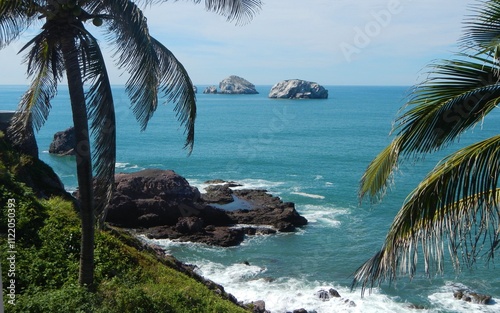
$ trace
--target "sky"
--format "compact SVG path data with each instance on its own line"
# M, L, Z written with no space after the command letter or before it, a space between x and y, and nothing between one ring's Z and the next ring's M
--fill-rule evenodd
M151 35L164 44L185 67L195 85L216 85L230 75L236 75L244 78L256 85L272 85L282 80L295 78L316 82L323 85L413 85L425 78L425 67L433 60L452 57L459 49L456 43L462 34L464 17L471 12L469 7L478 0L263 0L263 6L250 22L244 25L238 25L217 14L205 10L204 1L197 5L192 1L168 1L143 9ZM22 56L17 51L38 31L34 29L27 32L18 40L0 51L0 84L29 84ZM103 27L98 28L89 23L88 29L101 40L112 85L123 85L127 79L127 73L117 68L111 57L113 50L106 42Z

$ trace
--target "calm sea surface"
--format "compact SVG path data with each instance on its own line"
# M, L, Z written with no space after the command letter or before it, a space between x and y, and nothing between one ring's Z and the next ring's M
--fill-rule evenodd
M173 169L202 190L204 181L217 178L237 181L249 188L263 188L287 201L294 202L298 211L310 221L308 225L296 233L249 237L240 247L216 248L188 243L179 243L163 240L157 242L180 260L197 265L201 274L221 284L241 301L265 300L268 311L279 313L301 308L319 313L336 312L414 312L408 305L413 304L425 307L422 312L500 312L500 304L481 306L453 300L453 289L464 288L489 294L498 302L500 298L500 269L493 264L487 266L481 259L472 271L465 270L457 275L448 263L444 275L428 279L421 275L410 281L406 276L391 285L386 284L361 298L360 289L350 292L351 274L381 247L388 228L405 197L445 153L431 156L418 163L407 162L396 177L394 186L380 204L371 205L366 200L360 205L357 196L359 180L372 158L390 142L391 124L409 89L401 87L328 86L329 100L271 100L266 97L271 86L258 86L259 95L207 95L199 93L195 149L190 157L183 148L183 130L175 118L172 103L160 106L145 132L141 132L130 109L123 87L114 87L117 122L117 172L130 172L148 168ZM47 151L54 133L72 125L67 89L63 86L55 100L49 119L37 136L41 158L56 170L68 190L76 189L74 158L50 156ZM455 148L500 132L500 112L494 111L483 123L465 135ZM0 110L15 109L25 86L1 86ZM343 299L321 302L316 294L319 289L337 288ZM343 302L347 299L354 301L357 307L350 307Z

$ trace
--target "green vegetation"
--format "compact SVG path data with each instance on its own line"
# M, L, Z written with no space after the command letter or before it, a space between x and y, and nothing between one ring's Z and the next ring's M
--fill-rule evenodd
M97 312L116 313L133 312L248 312L213 292L201 282L177 270L175 262L167 258L161 258L147 251L140 251L138 241L132 237L111 229L96 232L95 245L95 291L90 291L78 285L78 276L80 241L80 220L72 201L58 197L42 200L37 198L31 189L21 182L16 171L23 160L29 160L36 169L49 168L39 161L13 151L3 139L0 132L0 204L3 206L0 211L0 259L4 284L4 301L7 312ZM8 304L8 265L9 250L15 250L15 306ZM7 236L7 230L13 228L9 225L7 210L9 199L14 199L15 219L15 246L8 247L11 238Z
M158 98L163 94L166 100L175 104L176 117L185 128L186 138L185 148L193 149L196 113L196 99L191 80L186 70L170 50L150 35L146 18L140 7L158 3L150 0L136 2L127 0L60 0L54 1L10 0L0 2L0 49L7 46L31 29L41 27L39 32L19 51L24 53L30 85L18 104L18 109L11 122L12 138L21 143L29 134L31 129L37 131L43 126L51 109L51 100L56 96L58 83L66 76L68 86L76 144L75 150L77 175L79 191L79 207L81 223L81 233L79 285L94 288L94 248L96 216L100 227L104 226L105 209L111 198L115 172L116 154L116 124L113 98L111 86L99 41L91 34L89 21L98 27L104 27L108 35L104 38L116 48L113 56L118 67L127 71L130 75L125 85L132 109L143 131L158 107ZM229 21L243 22L251 19L261 5L260 0L205 1L206 9L227 17ZM84 83L88 88L84 92Z

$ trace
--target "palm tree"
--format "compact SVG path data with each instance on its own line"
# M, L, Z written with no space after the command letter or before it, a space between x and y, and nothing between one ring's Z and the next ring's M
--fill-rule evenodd
M500 241L500 190L497 186L500 173L500 134L460 149L441 160L436 166L410 194L406 199L391 226L381 250L355 271L352 288L361 283L363 293L386 280L393 281L400 275L409 275L411 279L416 273L419 256L423 258L425 275L442 273L446 245L455 270L469 267L482 257L489 261L494 255ZM465 33L461 40L464 49L452 60L442 60L431 64L428 78L413 89L407 102L396 121L393 131L395 136L391 143L370 163L361 180L360 199L367 196L376 201L381 199L398 167L404 160L422 158L425 154L437 151L458 140L463 133L478 123L500 103L500 67L499 63L500 39L500 1L479 1L473 8L474 16L465 23Z
M195 96L192 83L184 67L167 48L150 35L146 19L138 5L130 0L9 0L0 2L0 48L4 47L20 37L24 32L32 27L41 25L41 31L20 50L26 52L27 73L31 80L31 84L19 103L18 112L13 119L10 135L16 140L23 140L31 125L37 132L47 119L51 108L50 102L57 92L58 84L66 73L77 144L76 157L80 211L82 227L79 280L82 285L92 286L94 263L94 227L97 214L104 223L106 205L111 197L115 170L115 113L110 83L98 41L87 29L90 22L105 29L106 39L116 46L115 55L117 65L130 73L126 86L133 111L143 131L158 106L158 94L164 94L169 102L174 102L178 120L185 128L186 139L185 146L191 153L194 142L194 126L196 114ZM260 0L205 0L206 10L226 16L228 20L243 23L250 20L260 7ZM167 0L137 0L139 4L146 6L166 2Z

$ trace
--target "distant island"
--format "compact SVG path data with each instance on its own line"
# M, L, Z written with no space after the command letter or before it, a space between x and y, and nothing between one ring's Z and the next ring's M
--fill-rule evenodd
M256 86L243 78L235 75L232 75L222 80L219 84L219 90L217 90L217 87L212 85L206 88L202 93L209 94L218 94L216 93L225 94L259 94L255 87Z
M311 82L303 80L297 79L291 79L282 81L274 85L271 89L268 96L269 98L288 99L328 99L328 91L322 86L315 82Z

